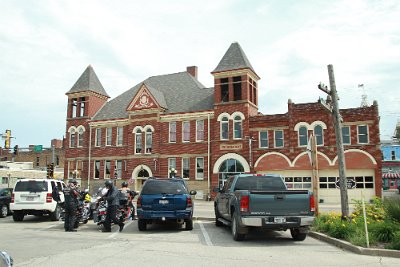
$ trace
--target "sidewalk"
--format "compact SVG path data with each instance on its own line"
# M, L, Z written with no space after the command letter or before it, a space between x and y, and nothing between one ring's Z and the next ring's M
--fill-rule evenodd
M321 233L310 231L309 236L322 241L343 249L350 251L357 254L375 256L400 258L400 251L384 249L366 248L355 246L348 242L333 238ZM214 201L194 200L194 212L193 219L200 221L215 221L214 206ZM330 205L320 203L320 211L325 212L333 211L338 212L342 211L340 205Z

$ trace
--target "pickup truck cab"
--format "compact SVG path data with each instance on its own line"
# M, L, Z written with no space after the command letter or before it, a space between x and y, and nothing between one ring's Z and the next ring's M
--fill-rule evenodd
M294 240L301 241L305 239L310 227L314 220L315 203L313 195L307 190L288 190L282 177L278 175L268 174L239 174L228 179L225 183L222 189L219 190L214 202L214 206L216 221L216 226L230 225L233 239L237 241L243 240L248 232L251 228L260 227L273 230L281 230L285 231L289 229Z
M193 204L192 195L196 195L196 191L193 190L189 192L185 182L182 178L149 178L144 184L137 201L138 230L142 231L146 231L147 224L151 224L155 222L166 221L173 221L183 225L184 222L186 230L193 230Z

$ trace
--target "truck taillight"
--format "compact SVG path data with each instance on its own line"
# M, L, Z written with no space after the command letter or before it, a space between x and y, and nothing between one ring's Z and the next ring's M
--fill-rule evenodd
M47 193L46 199L46 203L51 203L53 199L52 198L52 193Z
M314 195L310 195L309 197L310 205L310 210L313 212L315 212L315 200Z
M142 197L140 196L137 200L137 208L141 208L142 204L141 201L142 203Z
M11 203L14 203L15 197L14 193L12 193L11 196Z
M192 207L192 200L190 196L187 196L186 203L186 207Z
M249 197L248 195L246 196L242 196L240 200L240 211L243 212L249 212Z

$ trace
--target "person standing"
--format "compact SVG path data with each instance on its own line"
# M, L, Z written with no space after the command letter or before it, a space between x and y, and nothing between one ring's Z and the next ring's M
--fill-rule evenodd
M119 190L114 186L112 182L108 180L108 181L105 182L105 186L108 190L107 194L103 197L107 202L107 209L106 218L104 224L104 228L103 232L111 232L111 223L114 222L114 223L119 225L119 229L120 233L124 228L124 224L120 219L116 217L116 213L119 206Z
M73 228L76 220L76 215L78 203L78 199L79 193L77 189L76 190L77 182L75 179L71 179L73 180L70 180L67 187L65 187L64 192L65 201L64 203L65 213L64 228L66 232L76 232L77 230Z

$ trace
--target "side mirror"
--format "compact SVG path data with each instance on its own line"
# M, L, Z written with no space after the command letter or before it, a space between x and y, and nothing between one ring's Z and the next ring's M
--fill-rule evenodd
M190 193L190 195L196 195L197 193L197 191L195 190L191 190Z

